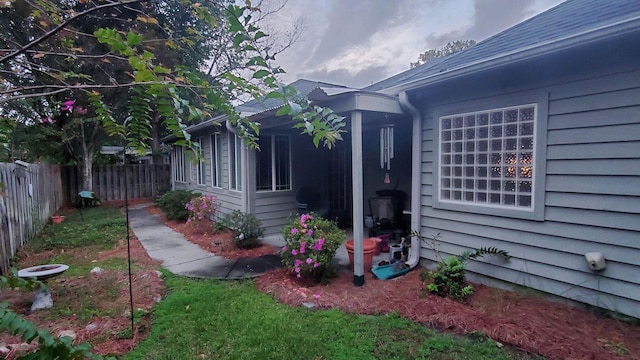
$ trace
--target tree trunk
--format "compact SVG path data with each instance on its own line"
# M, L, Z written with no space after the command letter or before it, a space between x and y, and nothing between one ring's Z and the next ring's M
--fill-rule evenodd
M82 147L83 153L81 165L82 173L82 190L93 191L92 184L93 186L93 177L92 170L93 158L93 154L92 147L87 146L83 141Z
M151 128L150 132L151 138L151 144L152 156L153 164L163 164L163 158L161 152L160 129L160 114L156 111L151 118Z
M82 160L82 176L83 180L82 185L82 190L93 191L92 186L93 182L92 173L92 161L90 158L84 157Z
M82 160L81 164L82 176L82 187L81 191L93 191L93 176L92 169L94 152L96 147L95 140L99 125L95 123L91 125L88 143L87 138L85 135L85 130L84 123L80 121L80 126L82 137L81 148L82 146Z

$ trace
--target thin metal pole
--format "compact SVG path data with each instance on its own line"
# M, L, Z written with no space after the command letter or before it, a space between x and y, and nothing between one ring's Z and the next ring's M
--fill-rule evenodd
M126 228L127 236L126 235L127 243L128 272L129 286L130 308L131 320L131 335L133 339L134 333L134 308L133 299L132 282L131 259L130 241L129 220L128 197L128 182L126 158L126 144L123 151L123 162L125 185L124 193L125 197Z

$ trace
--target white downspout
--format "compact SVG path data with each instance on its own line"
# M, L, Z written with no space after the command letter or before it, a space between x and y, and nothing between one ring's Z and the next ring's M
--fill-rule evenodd
M398 94L400 107L412 117L412 136L411 193L411 231L420 232L420 226L421 190L421 147L422 135L421 116L419 112L410 102L408 96L404 90ZM411 246L407 262L406 263L410 268L414 268L420 262L421 242L419 237L411 237Z
M242 185L241 195L242 211L246 213L252 211L249 207L249 199L248 195L249 191L249 172L248 149L244 145L244 140L240 139L242 146L241 145L242 150L240 154L239 153L241 159L242 175L241 183ZM234 128L228 118L225 123L226 128L231 134L237 135L237 129Z
M226 129L230 132L234 134L237 134L237 130L233 127L230 121L230 120L227 119L225 123Z

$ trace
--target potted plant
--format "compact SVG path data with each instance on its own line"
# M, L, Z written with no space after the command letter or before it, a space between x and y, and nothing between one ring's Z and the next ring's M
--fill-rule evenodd
M57 224L58 224L64 221L65 220L65 216L59 215L55 215L51 217L51 219L52 223Z

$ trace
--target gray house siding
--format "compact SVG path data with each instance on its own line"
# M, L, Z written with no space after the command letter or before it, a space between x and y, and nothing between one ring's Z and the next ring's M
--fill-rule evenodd
M187 163L187 174L185 182L180 182L174 181L174 189L187 189L207 195L212 195L216 197L219 205L218 216L222 216L236 210L242 210L242 199L241 192L237 191L229 190L229 175L228 138L226 130L222 130L220 139L222 140L222 187L212 187L212 177L211 168L213 165L213 161L211 157L211 132L201 132L193 134L192 139L197 139L201 137L203 141L202 145L203 149L205 174L205 184L198 184L196 178L196 164L192 162Z
M610 74L596 76L584 74L558 80L538 80L517 86L521 91L519 95L530 93L539 98L547 98L548 115L537 119L546 129L543 165L535 170L544 176L544 209L542 221L447 210L438 207L435 196L437 173L437 119L456 105L442 98L423 107L421 234L426 235L441 234L437 249L444 256L483 246L494 246L508 251L512 257L509 261L488 257L470 263L468 268L472 273L526 286L571 299L621 312L636 317L640 317L640 212L640 72L614 66L606 70ZM513 94L491 87L482 94L487 109L502 105ZM607 269L596 274L587 267L583 254L590 251L602 252L607 260ZM431 260L439 259L429 246L423 246L422 256ZM464 92L460 96L467 104L481 99Z
M284 226L289 222L291 218L297 214L295 195L294 191L284 191L280 192L256 192L254 215L260 219L265 230L265 235L269 235L280 234Z

